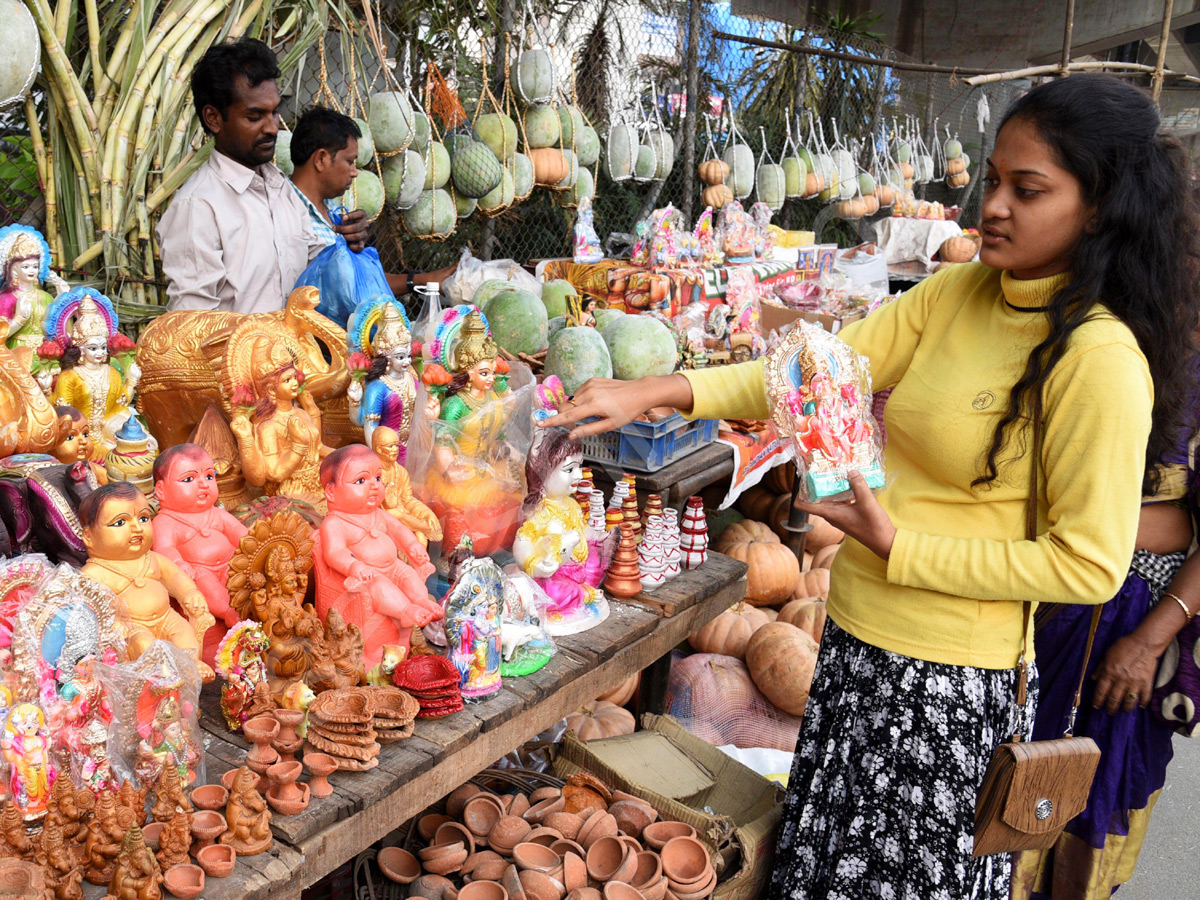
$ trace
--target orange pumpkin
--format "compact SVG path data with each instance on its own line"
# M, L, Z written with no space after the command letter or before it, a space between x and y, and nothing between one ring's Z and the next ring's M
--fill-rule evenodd
M815 568L830 569L838 551L842 545L840 544L834 544L823 548L814 554L809 570Z
M805 192L804 197L810 197L814 196L825 189L825 181L822 175L817 172L807 172L806 179Z
M796 470L794 465L785 463L774 467L767 472L760 484L775 494L786 494L790 495L793 490Z
M768 620L772 622L776 621L778 619L779 611L770 607L761 607L763 608L758 608L760 612L767 616Z
M760 485L746 491L739 499L737 504L739 509L747 518L764 522L770 525L773 531L783 539L784 534L780 534L779 520L786 518L790 500L790 496L775 494Z
M959 263L971 261L979 249L979 244L971 238L964 236L957 236L946 239L942 244L939 251L939 255L944 262Z
M707 185L718 185L723 184L730 171L730 166L720 159L710 159L699 164L698 173L701 181Z
M949 159L946 162L946 170L947 174L952 175L960 174L965 172L967 167L963 159L961 157L957 158Z
M724 611L698 631L689 636L688 643L697 652L720 654L744 659L746 645L753 633L769 621L768 617L763 611L740 601L728 610Z
M798 716L804 713L818 653L818 644L806 633L793 625L780 621L765 625L756 631L748 643L746 650L746 663L755 685L775 706L787 713Z
M542 186L555 186L564 180L569 175L569 165L561 150L551 147L533 149L526 151L534 168L534 179L536 184Z
M827 616L826 609L826 601L815 598L792 600L779 611L778 621L792 625L803 631L819 643L822 638Z
M800 585L800 566L796 557L763 522L744 520L730 525L721 535L714 549L748 565L746 601L755 606L778 605L793 595Z
M890 206L894 203L895 197L895 189L889 185L878 185L875 190L875 195L877 199L882 206Z
M828 598L830 579L830 569L812 567L802 573L797 588L790 598L791 600L817 598L824 599Z
M702 201L706 207L711 207L715 210L718 210L734 199L732 190L726 185L722 184L707 186L702 192Z
M598 700L566 716L567 730L575 731L580 740L584 741L613 736L632 734L635 729L635 720L632 713L610 702Z
M640 673L636 673L611 690L599 696L597 700L611 703L622 707L630 702L640 683Z
M810 514L808 521L813 527L806 540L806 549L814 553L823 548L841 542L845 536L843 532L818 515Z

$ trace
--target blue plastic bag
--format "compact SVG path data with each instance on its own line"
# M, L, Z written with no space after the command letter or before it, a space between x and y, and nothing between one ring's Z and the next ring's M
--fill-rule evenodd
M294 287L313 286L319 290L320 302L316 310L344 328L359 301L378 295L393 296L386 279L378 253L374 248L368 248L356 253L351 250L342 235L336 235L336 241L320 252L299 277Z

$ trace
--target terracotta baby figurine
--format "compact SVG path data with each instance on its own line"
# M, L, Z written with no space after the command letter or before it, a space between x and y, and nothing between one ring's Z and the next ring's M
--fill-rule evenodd
M219 842L233 847L238 856L256 855L269 849L273 841L270 825L272 817L265 800L256 788L258 777L249 767L243 766L237 771L226 809L227 832L221 835Z
M435 571L427 553L410 529L380 509L384 494L381 462L374 452L361 445L352 445L336 450L322 462L320 475L329 511L318 532L313 554L317 572L316 612L323 617L336 607L349 623L359 626L364 638L364 662L368 670L380 661L385 643L408 645L412 626L422 627L443 616L441 608L429 598L424 580ZM402 550L413 565L405 565L397 556Z
M200 646L205 633L213 622L205 598L192 579L169 558L151 549L154 538L150 507L146 498L136 486L126 481L103 486L87 496L80 506L79 517L88 559L81 572L114 590L129 612L129 656L136 660L156 638L166 640L194 656L203 681L210 682L214 677L213 670L200 659ZM173 597L188 614L186 619L171 608Z
M205 634L201 657L208 666L214 666L217 647L226 633L241 618L231 606L227 588L228 566L247 528L229 513L217 507L218 493L215 464L206 450L195 444L181 444L163 451L155 461L153 471L154 493L161 506L154 524L154 550L177 564L184 574L191 578L207 601L208 609L216 621Z
M85 416L74 407L61 405L54 408L60 422L60 438L52 453L59 462L69 465L81 461L87 462L99 485L108 484L108 477L103 465L94 461L96 446L91 434L91 425Z
M396 431L381 424L372 433L371 446L381 462L383 479L385 487L382 508L414 532L423 545L427 546L430 541L439 541L442 537L441 525L433 511L414 496L408 472L399 461L400 439Z

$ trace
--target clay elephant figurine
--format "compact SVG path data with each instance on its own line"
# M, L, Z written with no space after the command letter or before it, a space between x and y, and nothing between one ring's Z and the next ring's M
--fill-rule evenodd
M86 462L63 464L52 456L41 454L17 454L0 460L0 513L13 553L44 553L54 564L66 562L78 567L86 561L87 553L83 543L77 513L80 502L98 486L91 469Z

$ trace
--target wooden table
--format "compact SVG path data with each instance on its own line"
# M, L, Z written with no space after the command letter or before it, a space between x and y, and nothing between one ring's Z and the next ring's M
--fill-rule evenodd
M714 441L692 453L652 473L635 473L639 504L644 506L644 498L652 492L662 495L664 505L681 511L688 497L698 493L704 488L734 473L734 452L729 445ZM609 495L616 478L620 478L623 473L616 467L606 467L600 463L585 461L592 471L594 484Z
M585 703L670 654L672 648L744 595L746 566L714 552L703 567L683 574L654 592L664 603L612 602L610 619L586 633L556 639L560 650L542 671L523 678L505 679L503 689L484 702L468 704L467 710L439 720L417 720L414 737L383 747L378 768L364 773L338 772L329 778L336 791L327 799L314 799L301 815L272 819L276 840L270 852L251 857L239 857L232 877L208 880L203 894L209 900L291 900L311 885L493 763ZM211 685L202 693L200 725L205 734L206 781L216 784L223 773L242 764L248 746L241 737L229 733L220 715L218 694Z

